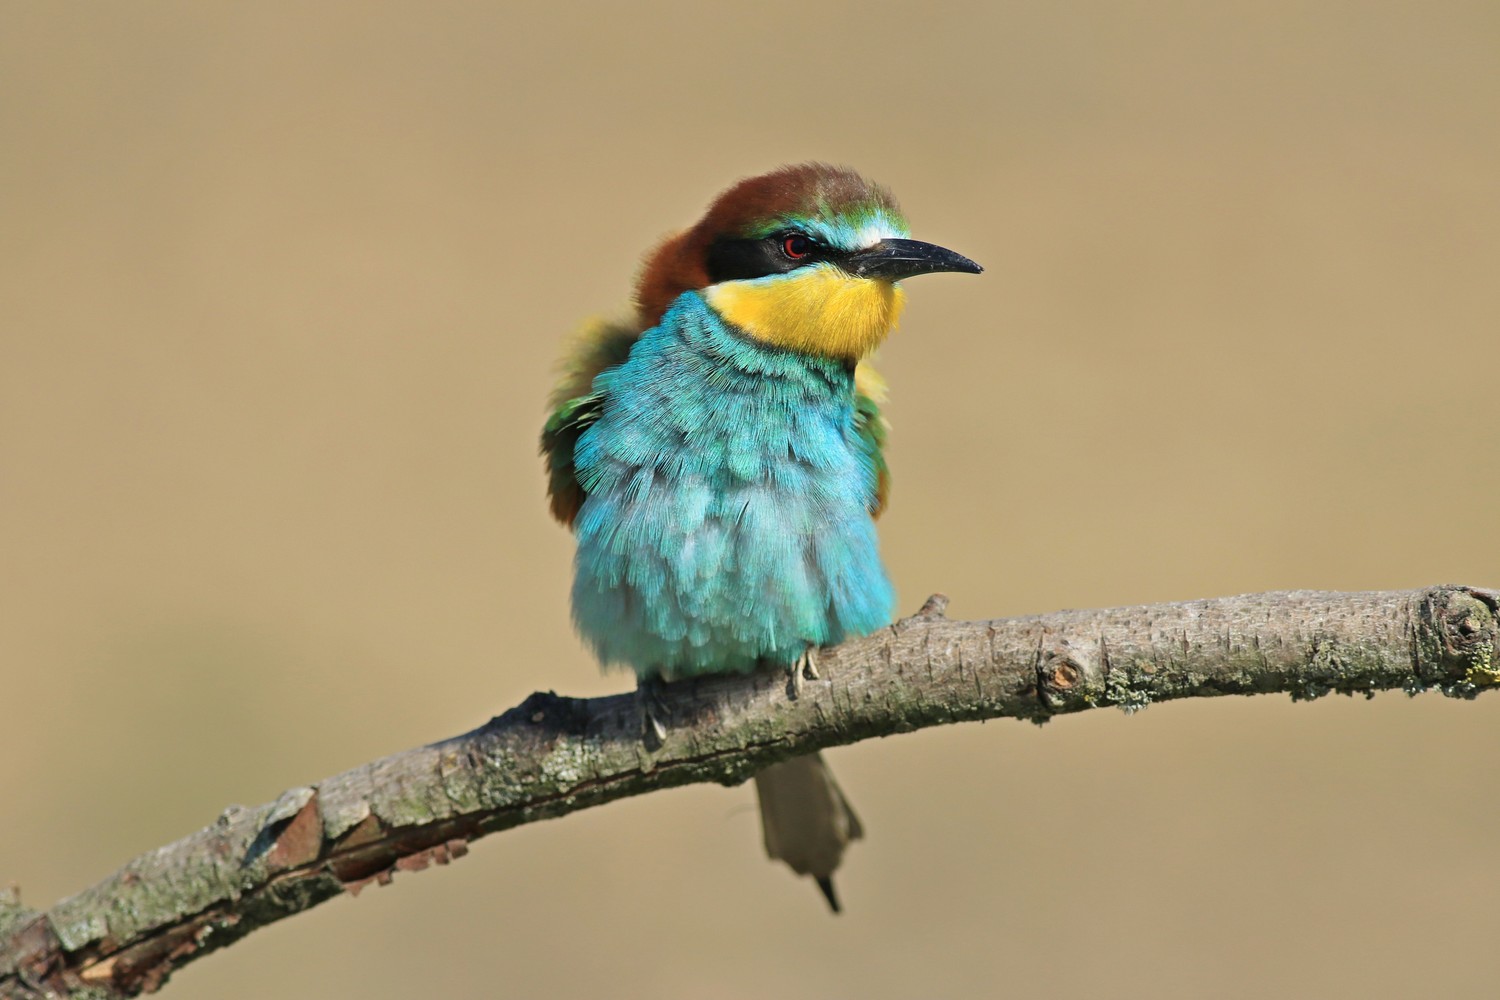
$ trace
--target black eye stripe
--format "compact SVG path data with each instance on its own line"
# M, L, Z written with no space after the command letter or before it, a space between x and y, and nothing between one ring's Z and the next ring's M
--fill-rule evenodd
M781 254L778 247L763 240L733 239L719 239L709 246L706 262L709 277L712 284L724 281L749 279L792 270L797 265Z
M756 239L742 239L722 238L711 244L708 250L706 264L711 283L734 280L745 280L788 272L819 261L837 261L844 255L823 246L804 234L792 232L781 232L772 236ZM805 255L795 258L788 256L787 245L792 237L801 237L805 242Z

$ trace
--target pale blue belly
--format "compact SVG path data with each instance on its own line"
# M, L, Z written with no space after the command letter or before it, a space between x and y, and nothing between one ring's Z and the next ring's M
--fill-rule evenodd
M824 370L775 377L720 362L711 380L693 360L702 354L692 337L649 331L626 364L602 381L611 390L603 417L580 437L574 456L587 495L575 525L578 541L573 599L574 621L604 663L629 666L640 676L749 671L761 662L790 663L807 648L874 631L889 622L895 598L879 557L875 527L868 511L874 479L852 442L852 388Z

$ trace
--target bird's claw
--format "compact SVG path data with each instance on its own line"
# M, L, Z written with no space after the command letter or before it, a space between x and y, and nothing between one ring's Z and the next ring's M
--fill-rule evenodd
M800 697L804 687L804 680L821 680L817 665L816 655L811 645L802 653L789 669L789 693L791 698L796 699Z
M639 679L635 694L637 711L639 715L641 739L647 751L653 753L663 745L667 734L666 728L656 712L661 707L660 698L662 681L658 678Z

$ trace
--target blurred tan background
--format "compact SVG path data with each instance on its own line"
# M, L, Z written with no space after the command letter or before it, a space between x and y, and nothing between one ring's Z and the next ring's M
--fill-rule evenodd
M894 499L881 531L905 610L942 588L956 617L987 617L1288 588L1387 589L1454 581L1499 586L1496 333L1500 321L1500 8L1491 3L537 5L347 4L4 4L0 59L0 876L41 906L244 803L476 725L541 687L581 696L626 689L625 677L601 677L568 625L569 535L547 519L535 443L558 344L582 320L623 303L640 253L738 177L809 157L852 164L896 190L920 235L974 256L987 274L914 280L902 330L881 354L892 392ZM831 920L812 886L762 859L750 789L697 788L646 797L480 841L467 859L282 923L184 971L167 988L172 997L654 996L1494 997L1500 900L1500 696L1468 703L1390 694L1371 701L1239 699L923 732L830 755L871 832L842 873L847 915Z

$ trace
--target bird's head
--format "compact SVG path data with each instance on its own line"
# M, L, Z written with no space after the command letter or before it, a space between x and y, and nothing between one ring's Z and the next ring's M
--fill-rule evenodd
M787 167L742 181L719 196L696 226L667 240L648 257L636 292L641 321L646 326L654 325L680 294L697 289L721 317L760 341L790 350L856 361L874 349L895 325L902 303L900 279L940 271L979 273L982 269L971 260L945 248L909 239L907 223L889 192L845 168L813 163Z

